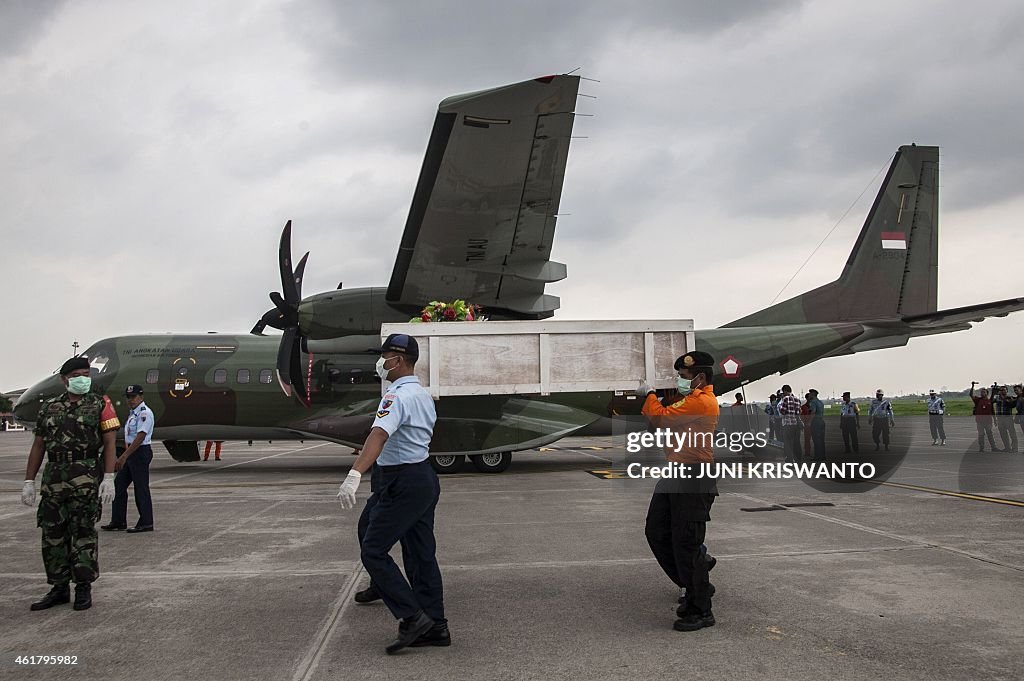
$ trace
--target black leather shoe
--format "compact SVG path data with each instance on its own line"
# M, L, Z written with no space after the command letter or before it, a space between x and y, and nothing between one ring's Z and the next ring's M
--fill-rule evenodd
M679 596L679 597L677 602L685 607L687 601L687 597L685 591ZM716 591L715 585L709 582L709 595L713 597L715 595Z
M372 583L365 589L357 592L354 597L354 601L359 604L366 604L374 602L381 599L382 597L374 585Z
M106 531L118 531L127 529L127 525L119 525L111 523L106 525L101 526L100 529Z
M692 612L676 620L672 628L677 631L695 631L707 627L715 626L715 619L711 611L704 613L698 613Z
M44 610L60 604L65 604L70 602L70 588L68 584L62 585L54 585L51 589L42 599L30 605L30 610L35 611Z
M421 611L417 615L402 621L399 626L399 630L397 638L385 648L388 654L393 654L412 644L419 638L426 633L431 630L435 622Z
M707 563L707 568L709 572L712 571L717 564L717 558L706 554L705 559Z
M446 647L451 645L451 636L447 624L435 624L432 628L413 642L409 647L424 647L429 646Z
M154 531L154 527L152 525L148 526L138 526L127 528L126 532L131 533L150 532Z
M91 594L91 583L80 583L76 585L73 609L77 611L89 609L92 605Z

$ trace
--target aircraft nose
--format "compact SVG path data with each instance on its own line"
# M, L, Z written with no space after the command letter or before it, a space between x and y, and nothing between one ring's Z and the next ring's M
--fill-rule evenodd
M58 376L52 376L28 388L18 399L13 408L14 416L21 422L30 423L36 420L41 402L45 400L60 395L64 390L63 384Z

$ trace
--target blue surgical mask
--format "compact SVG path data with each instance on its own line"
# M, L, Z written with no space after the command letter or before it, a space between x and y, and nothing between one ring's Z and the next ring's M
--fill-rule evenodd
M77 376L69 379L68 384L68 392L77 395L83 395L89 392L91 385L91 377L85 376Z
M692 380L680 377L677 380L677 388L680 393L688 393L691 389L691 381Z

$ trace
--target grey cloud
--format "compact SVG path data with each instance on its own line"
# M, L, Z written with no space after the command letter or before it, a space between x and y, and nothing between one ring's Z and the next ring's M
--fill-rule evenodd
M0 6L0 58L11 56L20 52L33 43L45 29L48 22L58 13L62 6L66 4L66 0L5 0Z
M304 292L387 283L437 104L443 97L579 66L601 83L585 82L577 110L597 116L577 119L569 166L553 256L569 265L570 279L550 288L568 310L604 316L693 316L703 328L740 316L767 303L899 144L913 141L943 146L943 208L962 211L1018 197L1024 152L1017 112L1024 108L1017 80L1024 67L1023 10L1014 3L990 3L985 11L950 3L939 10L925 2L888 6L883 13L853 3L667 2L630 6L604 1L466 6L458 3L336 3L323 1L276 5L220 5L203 31L142 8L127 16L124 29L57 22L61 40L39 41L56 9L0 24L19 27L5 55L40 51L36 60L1 59L0 222L18 246L0 253L0 272L24 285L7 312L43 332L4 337L5 350L18 356L63 357L73 329L83 343L114 334L150 331L245 331L270 305L266 292L278 289L276 243L285 219L294 219L296 252L312 251ZM836 275L873 195L873 187L786 295ZM124 293L120 270L141 265L153 308L129 319L119 310ZM943 297L968 303L1015 294L975 294L944 263ZM969 257L1004 257L1012 218L994 218L994 253ZM4 366L0 390L23 385L35 375L25 366ZM66 273L89 267L89 296L71 289ZM62 300L55 320L42 319L37 310L45 300ZM671 288L691 275L716 294ZM116 303L100 311L90 304L96 296ZM696 260L695 244L710 255L706 266ZM75 17L88 22L91 4Z
M286 14L326 71L341 79L373 82L380 79L406 83L424 80L454 86L475 79L485 83L546 74L555 69L568 70L594 61L607 42L628 34L650 30L666 31L680 37L724 30L740 22L756 21L800 5L796 0L705 2L701 0L672 1L664 0L645 4L642 13L633 5L607 1L596 2L581 0L553 3L541 0L513 3L469 4L455 0L426 3L414 2L369 3L324 1L295 3Z

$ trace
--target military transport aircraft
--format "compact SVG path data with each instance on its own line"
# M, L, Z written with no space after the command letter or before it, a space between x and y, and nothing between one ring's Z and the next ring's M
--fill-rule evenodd
M157 418L156 433L177 461L198 461L198 440L322 439L358 447L367 434L380 396L380 383L373 368L381 323L406 321L429 300L463 298L480 304L493 319L542 319L553 315L560 301L544 292L546 284L566 278L566 267L549 259L574 118L579 78L562 74L448 98L439 105L389 286L330 291L302 298L301 285L308 254L292 266L290 222L284 229L278 253L282 292L270 294L274 305L248 334L126 336L101 340L83 352L91 361L96 389L117 397L131 383L143 384ZM971 322L1024 309L1024 297L942 311L937 311L937 229L938 147L910 145L898 150L841 276L836 281L718 328L696 331L696 346L719 359L715 384L719 392L827 357L904 345L912 337L969 329ZM512 452L548 444L605 418L626 404L610 392L441 398L431 453L433 466L444 473L460 469L467 455L478 470L498 473L510 465ZM32 421L42 400L63 390L55 375L26 390L14 407L18 419ZM280 338L261 335L267 326L284 331Z

